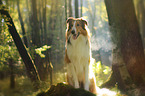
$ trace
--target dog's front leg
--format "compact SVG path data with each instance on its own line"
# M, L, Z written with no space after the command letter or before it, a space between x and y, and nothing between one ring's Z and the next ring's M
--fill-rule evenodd
M77 88L79 88L79 83L77 75L74 67L75 67L71 62L70 64L70 68L72 75L74 83L74 87Z
M89 91L89 64L87 64L89 63L85 64L85 90Z

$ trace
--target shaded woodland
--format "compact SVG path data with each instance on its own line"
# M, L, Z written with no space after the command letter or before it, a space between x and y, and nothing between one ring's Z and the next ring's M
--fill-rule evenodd
M66 21L68 17L74 17L78 18L81 17L85 18L88 22L91 35L92 56L95 60L95 64L94 62L92 71L95 73L97 86L101 88L107 88L116 92L120 96L125 93L128 96L145 96L145 54L144 55L145 49L145 0L104 0L0 0L0 96L25 96L29 95L35 96L40 92L50 88L52 84L56 84L62 82L66 82L66 70L64 62L65 44L65 39Z

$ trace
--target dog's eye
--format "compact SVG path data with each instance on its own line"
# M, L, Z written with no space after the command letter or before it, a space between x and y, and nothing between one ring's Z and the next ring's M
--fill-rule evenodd
M76 25L79 26L79 24Z

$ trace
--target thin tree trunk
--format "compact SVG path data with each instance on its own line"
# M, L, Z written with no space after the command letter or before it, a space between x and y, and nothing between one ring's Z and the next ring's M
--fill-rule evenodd
M75 7L75 18L79 18L79 11L78 6L79 8L78 4L78 0L75 0L75 5L74 3Z
M26 21L27 29L26 31L27 33L30 32L30 34L32 34L31 23L31 21L30 16L31 18L30 14L31 15L29 7L29 0L26 0L26 5L27 15L26 13L27 17ZM28 35L27 37L28 43L29 48L31 45L32 47L32 43L29 41L33 40L31 39L31 35Z
M49 60L48 65L49 63L48 67L47 67L50 74L50 85L54 84L53 83L53 66ZM50 58L49 57L49 59L50 59Z
M72 0L69 0L69 7L68 5L69 11L69 17L73 17L73 13L71 12L73 12L72 9L72 4L71 6Z
M48 45L50 45L51 46L53 42L54 33L52 32L55 30L56 26L56 22L57 16L56 15L58 7L57 3L59 2L57 0L53 0L51 3L51 9L50 13L49 26L49 32L48 36L49 34L48 42L49 40ZM51 50L50 48L49 53L51 56Z
M14 63L13 59L9 59L9 63L10 71L10 87L11 89L15 88L15 80L14 67Z
M66 21L68 17L67 14L67 0L65 0L65 15L66 19L65 17Z
M24 43L26 46L27 48L28 46L28 44L25 30L24 25L24 24L21 14L19 4L19 0L17 0L18 13L19 18L21 26L23 37Z
M43 10L43 18L44 30L44 41L46 45L47 43L47 26L46 19L47 21L46 14L46 8L47 0L43 1L45 2L44 5L45 3Z
M35 46L40 47L41 43L40 42L40 34L39 25L37 13L37 6L36 2L38 1L35 0L31 0L32 6L32 21L33 19L32 26L33 31L32 38L32 42Z
M27 70L28 77L32 80L31 81L35 83L34 87L38 87L39 85L39 79L40 81L39 76L37 70L31 57L27 51L19 35L20 34L18 34L12 19L8 12L8 11L3 8L1 8L0 11L1 14L6 16L7 18L5 19L5 22L8 22L6 23L8 27L8 29L13 39L15 44L22 59L24 63ZM2 5L2 1L0 0L0 5Z
M38 16L39 11L41 6L37 7L39 6L37 6L38 0L31 0L32 8L32 17L31 15L32 21L32 31L33 29L32 36L32 44L36 47L34 48L39 48L41 46L41 42L40 37L41 39L40 30L40 25L39 27L40 23L42 23L40 19L38 22L38 18L42 16ZM43 63L44 63L42 59L39 54L34 53L35 56L34 61L38 71L40 78L40 79L44 81L45 80L44 76L45 76L43 68L44 68Z
M83 15L82 9L83 5L83 0L81 0L81 13L80 17L84 16Z
M43 12L44 0L38 0L37 2L39 3L38 8L38 12L39 22L40 34L40 38L41 46L44 45L45 41L44 43L44 34L43 21Z

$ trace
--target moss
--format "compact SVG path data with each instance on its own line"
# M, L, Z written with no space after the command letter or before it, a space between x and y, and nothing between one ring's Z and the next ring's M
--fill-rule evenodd
M56 85L52 85L50 89L48 91L39 93L37 96L97 96L95 94L91 93L90 92L80 88L76 89L73 87L69 85L61 83L59 83L55 86Z

